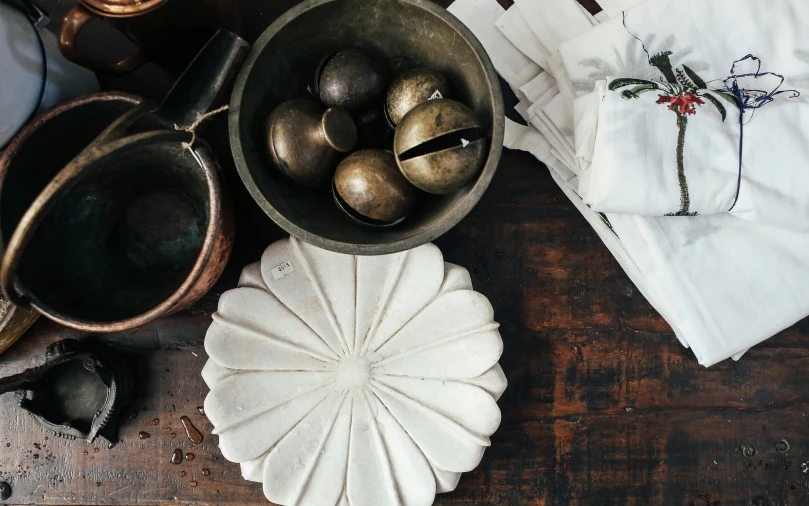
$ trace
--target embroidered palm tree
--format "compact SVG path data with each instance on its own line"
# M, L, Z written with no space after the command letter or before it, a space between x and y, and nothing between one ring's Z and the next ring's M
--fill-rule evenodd
M717 96L722 98L732 104L738 106L736 98L730 93L723 91L709 91L704 80L686 65L682 65L682 69L673 69L670 59L670 50L653 55L649 61L664 77L659 81L631 78L620 78L612 80L608 86L611 91L633 86L621 92L622 98L629 100L639 98L641 94L651 91L661 92L656 103L666 106L677 115L678 139L676 149L677 172L680 191L680 210L669 215L684 216L692 216L697 214L689 212L690 204L689 194L684 164L684 148L688 121L688 117L696 114L698 108L708 102L716 108L725 122L727 111Z

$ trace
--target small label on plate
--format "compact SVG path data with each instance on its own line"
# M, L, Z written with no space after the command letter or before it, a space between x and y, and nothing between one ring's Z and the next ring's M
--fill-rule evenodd
M285 261L285 262L275 267L271 271L272 275L275 280L278 280L291 273L295 270L291 261Z
M461 140L462 146L464 148L470 144L470 141L467 140L462 138Z
M439 90L437 90L430 96L429 100L438 99L442 99L443 97Z

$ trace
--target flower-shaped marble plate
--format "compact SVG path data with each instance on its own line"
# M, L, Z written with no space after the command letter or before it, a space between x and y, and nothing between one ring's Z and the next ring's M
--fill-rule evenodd
M240 463L245 479L262 482L267 499L283 506L424 506L432 504L437 493L454 490L462 473L476 468L502 418L496 401L506 388L506 379L498 363L503 346L489 301L473 290L467 270L444 262L440 250L431 244L391 256L359 257L324 251L291 238L271 244L258 263L245 267L238 287L223 294L204 343L210 358L201 374L211 389L205 401L205 412L214 426L224 458Z

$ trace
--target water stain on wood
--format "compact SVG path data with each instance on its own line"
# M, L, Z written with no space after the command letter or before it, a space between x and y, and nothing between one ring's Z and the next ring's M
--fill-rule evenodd
M183 459L183 455L181 450L179 449L175 449L171 457L170 461L171 463L179 465L182 461Z
M139 431L138 437L142 440L150 438L151 436L148 432L142 431L140 433Z
M185 459L188 461L194 460L195 456L194 453L190 453L190 452L185 455Z

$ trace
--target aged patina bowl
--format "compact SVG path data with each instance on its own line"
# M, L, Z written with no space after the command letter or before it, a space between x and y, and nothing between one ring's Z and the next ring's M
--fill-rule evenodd
M241 177L254 199L271 218L289 233L311 244L337 252L365 255L389 254L416 247L435 239L457 224L476 204L490 183L501 155L504 126L504 109L498 79L488 55L473 34L458 20L444 9L427 0L307 0L288 11L267 29L255 43L236 81L230 104L230 138L235 162ZM322 60L337 50L350 47L359 48L388 63L406 57L446 75L454 92L453 97L470 107L483 126L488 140L485 164L477 177L465 187L449 195L425 195L409 217L398 226L382 229L359 227L334 205L330 185L317 189L306 189L286 180L266 155L262 137L264 123L275 107L288 99L311 98L312 75Z

